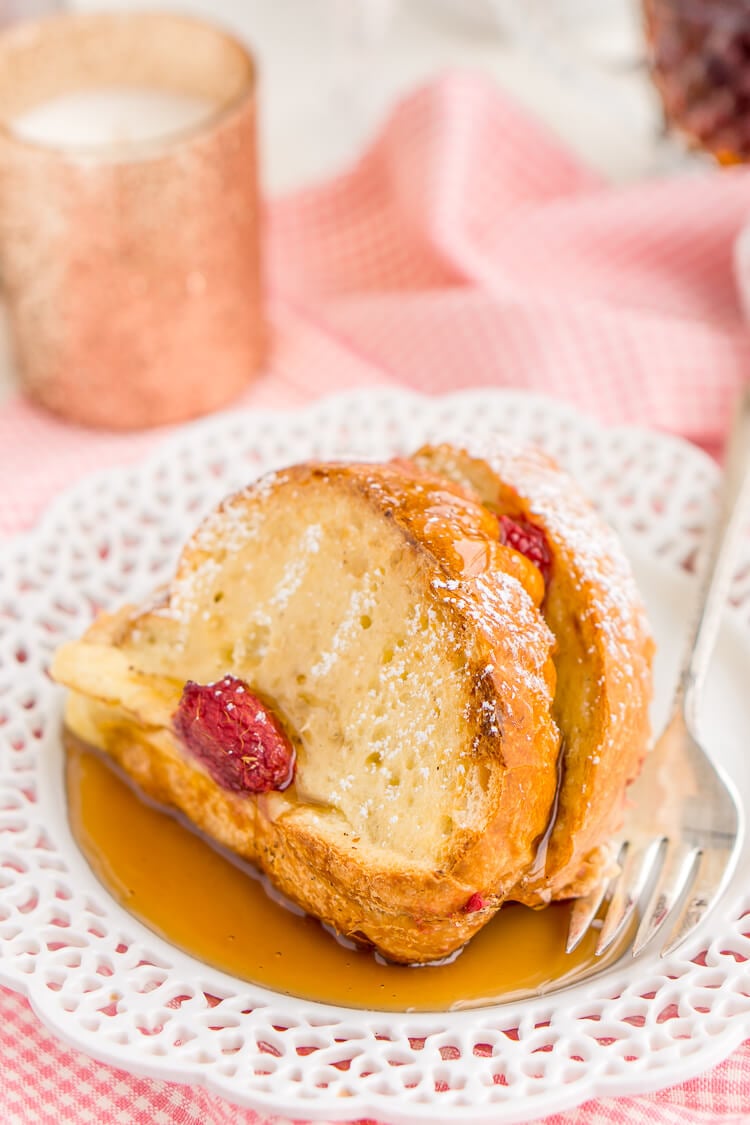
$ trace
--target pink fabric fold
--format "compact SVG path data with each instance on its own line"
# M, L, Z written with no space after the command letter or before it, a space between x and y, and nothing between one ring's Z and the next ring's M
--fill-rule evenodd
M750 211L750 172L745 168L645 183L615 191L582 167L523 113L475 79L458 76L413 95L357 167L338 181L277 204L271 215L273 284L393 376L419 390L442 391L461 385L513 386L559 395L611 422L649 425L678 433L713 449L724 433L733 396L750 369L750 341L733 280L731 247Z
M432 393L472 386L512 386L562 397L608 423L646 424L684 435L711 450L719 448L735 393L750 371L750 345L732 275L732 246L750 211L750 170L718 171L613 189L564 150L546 131L484 81L458 74L421 89L401 104L357 166L335 180L269 205L268 254L274 348L267 372L249 388L237 407L294 407L343 388L399 384ZM141 1079L88 1060L47 1035L22 998L0 989L0 1103L3 1119L14 1123L148 1123L211 1125L266 1121L201 1090ZM18 398L0 411L0 533L28 527L60 488L95 468L132 461L154 447L167 430L124 435L89 431L64 424ZM747 1044L703 1077L657 1094L596 1101L548 1119L548 1125L599 1125L624 1122L690 1125L735 1125L750 1116L750 1050Z

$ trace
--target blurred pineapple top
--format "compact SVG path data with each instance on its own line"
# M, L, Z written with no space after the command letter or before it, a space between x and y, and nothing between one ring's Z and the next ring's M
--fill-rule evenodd
M750 0L644 0L644 12L653 76L662 99L667 124L682 133L690 144L710 152L722 163L733 163L750 159Z

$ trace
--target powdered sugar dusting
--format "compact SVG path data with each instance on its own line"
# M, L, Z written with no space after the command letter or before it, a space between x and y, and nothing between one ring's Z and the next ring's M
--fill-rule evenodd
M229 555L235 554L257 538L262 516L262 504L247 504L250 494L257 501L267 499L277 485L287 478L283 472L271 472L262 477L252 485L228 498L201 523L186 546L179 569L171 587L169 604L163 612L184 624L206 603L206 591L211 588L220 572L223 560Z
M538 451L530 450L521 456L509 456L501 452L491 459L492 466L517 488L520 493L531 498L531 511L541 516L550 536L565 547L565 561L568 572L587 606L581 616L592 624L606 654L608 675L612 684L629 685L649 676L643 660L649 649L651 633L641 598L630 566L618 538L564 472L550 472L550 460ZM624 692L620 700L621 708L627 705Z
M502 511L528 520L543 529L554 555L545 611L558 633L559 647L556 664L564 687L554 709L565 738L565 767L555 831L552 837L553 868L562 882L575 879L585 853L616 829L624 786L637 770L648 739L647 707L650 696L650 663L652 644L645 613L628 561L616 536L570 478L539 450L515 447L508 442L478 451L473 440L471 455L444 445L424 455L430 470L444 473L490 505L497 503ZM551 889L540 883L540 894ZM578 678L571 687L570 676Z
M312 524L305 529L296 549L291 554L291 558L284 570L279 584L274 594L270 600L270 604L273 608L282 609L287 605L292 597L299 588L309 565L309 555L317 554L320 549L322 530L319 524Z
M473 443L471 455L483 458L500 479L512 486L523 497L528 499L532 518L536 515L557 547L564 549L566 570L573 579L575 588L584 594L589 607L582 612L584 618L595 619L597 630L607 648L614 675L632 679L632 653L650 631L631 569L616 535L604 522L574 482L539 449L520 447L507 441L501 448ZM460 465L456 462L456 474L462 476Z
M322 653L320 658L310 669L309 675L313 680L328 675L350 646L354 635L361 626L361 619L363 615L374 610L375 600L369 576L363 575L363 587L353 592L346 612L338 625L326 650Z
M469 584L450 585L439 579L434 580L433 587L473 623L474 627L491 638L494 660L484 670L495 684L501 703L506 710L514 710L517 705L532 700L546 712L551 707L553 695L548 663L555 639L520 582L513 575L497 570L488 575L480 575ZM491 729L497 731L497 713L487 714Z

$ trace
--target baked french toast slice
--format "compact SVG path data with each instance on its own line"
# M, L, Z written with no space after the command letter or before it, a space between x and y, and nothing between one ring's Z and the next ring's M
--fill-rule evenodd
M492 513L527 522L543 531L551 556L551 571L541 611L557 641L554 657L557 675L552 715L562 734L559 799L550 836L531 871L522 874L509 897L534 906L585 893L611 863L607 845L621 824L628 785L638 773L650 739L649 710L652 691L651 668L654 647L643 605L620 543L570 477L550 458L537 449L505 446L476 456L449 445L426 446L413 457L416 465L462 486Z
M256 863L289 898L346 937L371 944L392 960L412 963L439 960L458 950L532 874L555 805L560 733L552 712L555 695L554 638L539 609L546 592L541 570L519 552L500 542L498 520L475 492L407 463L382 465L303 465L269 476L225 501L198 529L182 553L174 581L152 605L98 618L85 637L59 650L51 673L70 689L65 723L74 734L111 755L149 796L180 808L208 836ZM289 782L257 793L227 786L205 757L186 738L185 699L201 685L222 704L222 682L241 687L283 730L293 763Z

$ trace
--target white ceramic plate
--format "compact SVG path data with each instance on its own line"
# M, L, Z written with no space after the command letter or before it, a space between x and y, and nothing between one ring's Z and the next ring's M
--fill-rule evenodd
M722 1059L750 1032L749 941L741 918L750 907L747 846L732 885L695 940L664 962L649 954L555 994L462 1013L392 1014L335 1008L279 995L231 978L179 952L128 915L98 883L70 838L64 802L60 737L61 693L44 674L55 645L85 629L95 606L136 599L169 574L179 548L199 518L221 495L268 469L307 458L347 455L376 458L410 450L426 439L487 440L508 433L550 449L580 480L624 538L645 595L659 644L656 721L665 715L693 589L692 565L705 524L712 516L716 470L708 459L681 441L628 428L606 432L559 404L518 394L479 392L432 399L387 392L338 396L300 413L230 414L185 429L144 465L91 478L57 500L35 532L9 544L0 562L0 981L26 994L46 1025L83 1052L138 1073L206 1085L238 1103L296 1118L349 1120L366 1116L394 1122L520 1121L562 1109L596 1095L640 1092L680 1081ZM750 691L750 554L735 584L735 607L728 612L704 703L705 740L733 777L746 803L750 794Z

